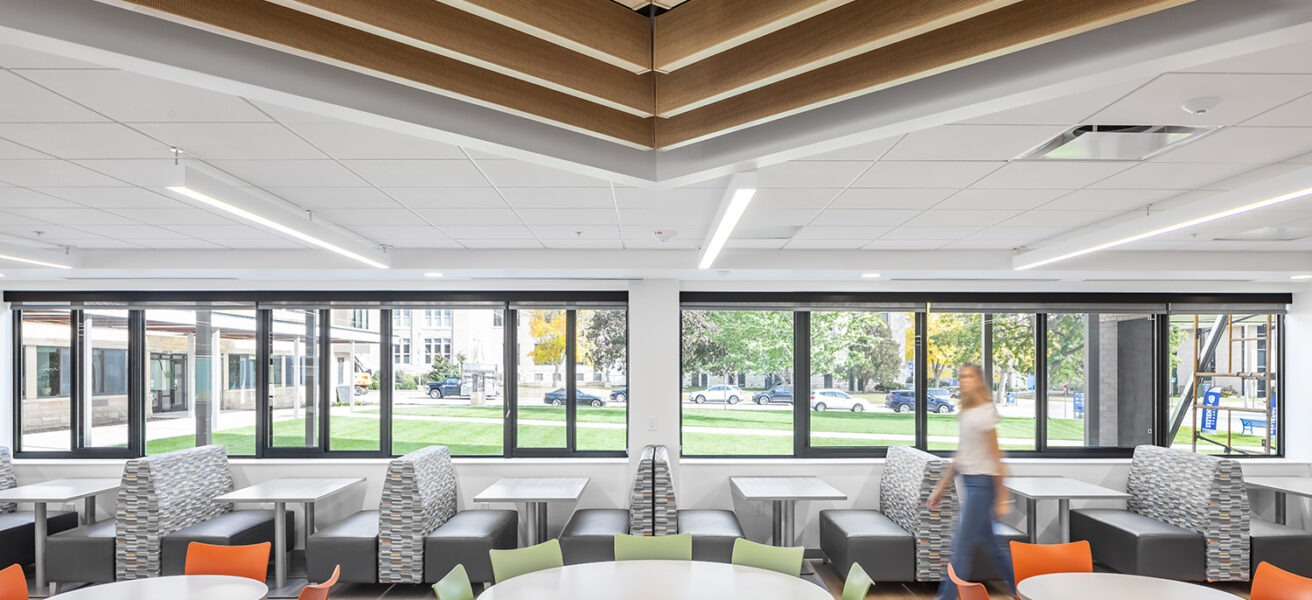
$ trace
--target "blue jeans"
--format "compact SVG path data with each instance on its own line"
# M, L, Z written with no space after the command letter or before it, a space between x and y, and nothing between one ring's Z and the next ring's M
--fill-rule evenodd
M1012 564L1009 552L1000 538L995 535L993 527L994 517L993 509L996 497L996 478L989 475L962 475L964 494L959 519L952 540L951 563L958 576L964 579L968 578L975 560L992 560L996 568L996 572L1002 574L1014 595L1015 585ZM938 600L952 600L958 598L955 586L945 572L938 591Z

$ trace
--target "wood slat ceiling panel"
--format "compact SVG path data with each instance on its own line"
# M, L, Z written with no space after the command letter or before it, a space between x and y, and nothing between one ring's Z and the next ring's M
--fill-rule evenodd
M645 72L651 69L651 20L610 0L436 0L475 14L637 73Z
M673 71L728 49L779 30L845 4L851 0L695 0L685 5L656 17L652 30L653 63L657 71L666 72Z

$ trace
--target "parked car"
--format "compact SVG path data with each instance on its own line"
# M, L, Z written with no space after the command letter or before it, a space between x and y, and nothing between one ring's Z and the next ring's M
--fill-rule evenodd
M622 389L613 391L609 395L609 400L612 402L621 402L619 403L627 402L627 389Z
M933 412L941 414L948 414L954 412L956 408L947 389L939 388L930 388L927 393L928 407L929 412ZM903 413L911 412L915 406L915 391L910 389L892 391L888 394L885 405L896 412Z
M689 400L700 405L707 402L725 402L729 404L737 404L745 395L744 391L737 385L716 385L705 390L693 392L689 394Z
M760 405L764 405L776 402L792 404L793 400L793 385L781 384L753 395L753 401Z
M451 376L437 382L430 382L427 384L428 388L428 395L434 399L440 399L447 396L457 396L461 395L461 378L457 376Z
M854 412L863 412L865 408L865 399L854 397L841 390L829 388L815 390L811 396L811 409L819 412L823 412L829 409L842 409Z
M584 406L589 406L598 407L605 406L605 401L600 397L582 390L576 390L576 404ZM566 399L566 392L564 388L561 388L544 394L544 403L554 406L560 406L564 404Z

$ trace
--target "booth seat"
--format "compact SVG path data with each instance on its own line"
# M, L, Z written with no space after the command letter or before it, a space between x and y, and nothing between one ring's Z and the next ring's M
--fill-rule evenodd
M355 583L435 583L458 564L463 564L472 582L493 582L488 550L516 548L518 544L518 514L512 510L473 510L457 512L457 483L448 447L430 446L392 460L388 466L378 510L361 511L312 535L307 546L307 571L310 581L328 580L337 564L342 566L340 581Z
M1239 463L1234 460L1144 445L1135 449L1129 475L1127 509L1090 508L1073 510L1070 517L1070 539L1089 541L1095 562L1118 572L1189 581L1248 581L1250 576L1250 508Z
M820 542L822 552L840 573L847 573L853 563L860 564L875 581L936 581L946 577L952 525L957 511L955 486L949 486L938 511L929 508L928 500L944 473L949 461L923 451L903 446L889 447L880 482L879 509L833 509L820 511Z
M2 503L0 507L0 565L6 566L12 564L31 565L34 561L34 545L35 525L34 512L18 512L15 503ZM56 511L48 511L46 520L48 533L53 534L71 529L78 526L78 518L76 512ZM0 489L10 489L16 486L16 482L11 455L8 448L0 447Z
M214 498L235 488L224 447L211 445L126 461L117 500L115 519L73 529L51 536L47 544L47 578L53 582L103 582L182 574L187 546L193 541L222 544L244 544L273 541L274 512L267 510L234 510L230 503L215 502ZM287 518L287 539L296 539L293 519Z

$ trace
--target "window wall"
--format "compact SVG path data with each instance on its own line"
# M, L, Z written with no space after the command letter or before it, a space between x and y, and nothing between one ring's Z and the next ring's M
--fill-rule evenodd
M810 313L810 385L809 438L811 447L884 447L896 445L914 445L916 441L916 399L912 385L914 369L914 314L902 312L819 311ZM764 393L772 395L780 391L772 388Z

